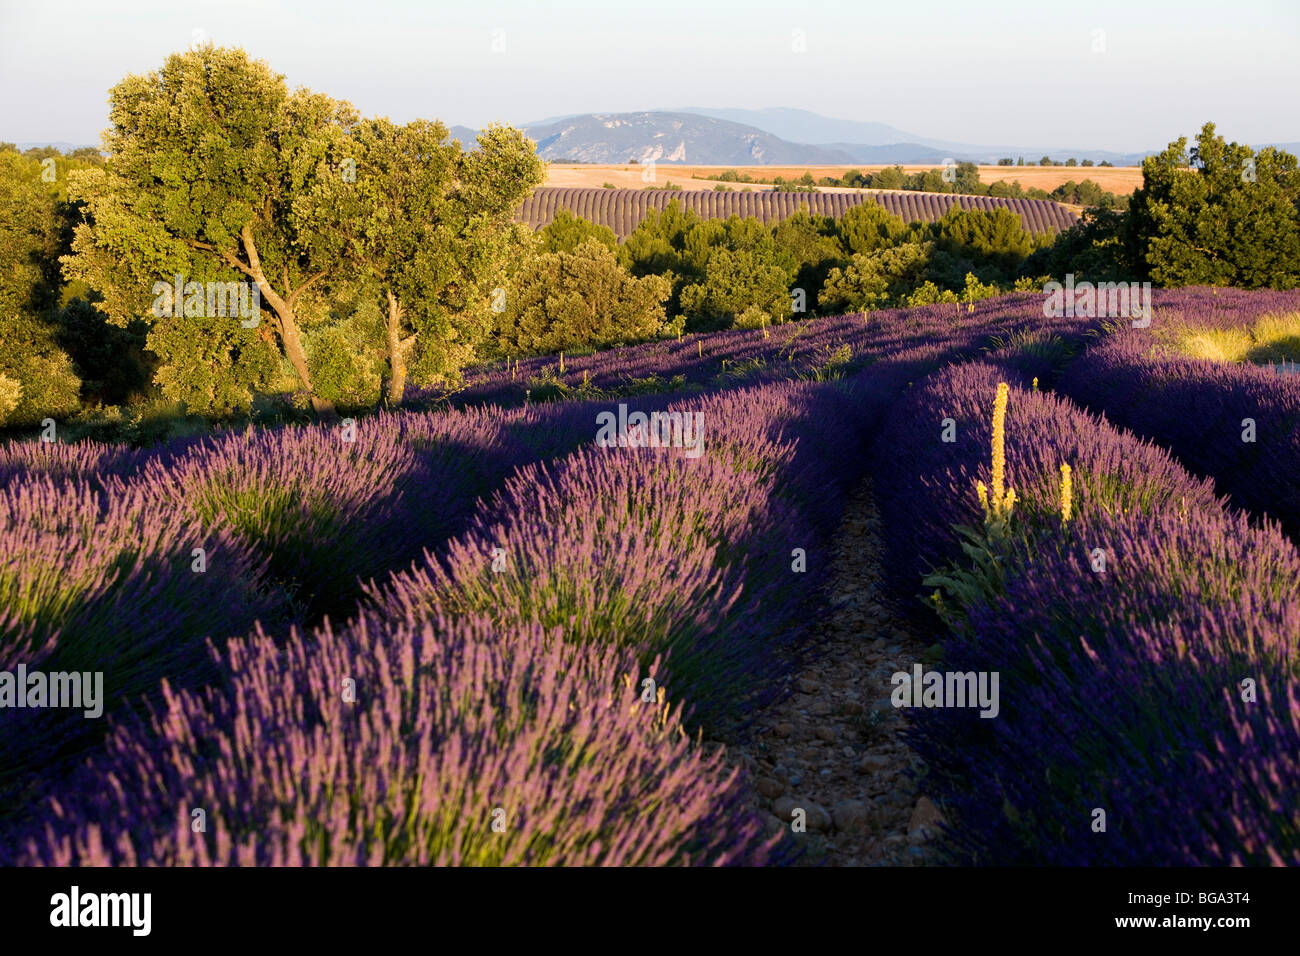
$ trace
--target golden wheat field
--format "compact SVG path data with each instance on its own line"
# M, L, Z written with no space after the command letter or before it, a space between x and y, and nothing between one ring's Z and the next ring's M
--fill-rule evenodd
M622 164L548 164L547 186L600 187L608 183L620 188L645 188L649 186L662 186L668 181L685 189L712 189L719 181L712 177L729 168L745 173L756 179L797 178L809 171L816 180L826 176L841 177L848 169L857 169L864 173L882 170L884 165L786 166L755 166L737 167L660 164L655 167L652 182L642 179L646 170L639 166ZM1123 194L1130 193L1142 184L1141 167L1058 167L981 165L979 169L982 183L1017 179L1025 189L1036 187L1049 191L1068 181L1092 180L1108 191ZM908 174L935 167L923 164L902 166Z

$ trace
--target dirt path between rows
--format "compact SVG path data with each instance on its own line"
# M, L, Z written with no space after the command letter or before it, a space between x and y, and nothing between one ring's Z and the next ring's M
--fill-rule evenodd
M780 830L806 850L798 865L847 866L916 865L938 862L940 811L918 790L909 770L921 768L918 759L898 737L905 720L890 702L892 674L908 670L926 651L926 644L906 631L883 593L881 567L885 555L880 520L868 481L851 498L833 544L833 574L829 615L803 670L792 679L791 695L764 711L745 740L728 746L728 755L750 771L754 804L773 833ZM796 809L804 810L805 832L795 832Z

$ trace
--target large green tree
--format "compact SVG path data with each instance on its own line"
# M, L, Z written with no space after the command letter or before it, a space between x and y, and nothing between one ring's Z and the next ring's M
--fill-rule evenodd
M450 380L490 336L501 295L507 284L507 264L524 248L525 230L510 221L514 208L543 180L543 167L532 144L515 128L492 126L479 134L476 150L463 152L442 123L420 120L401 126L383 118L363 121L351 130L338 129L330 148L331 162L347 174L319 178L300 207L310 210L310 220L338 222L326 242L330 254L346 262L352 271L381 290L386 311L385 336L389 364L388 401L400 404L410 371L421 385Z
M149 345L163 360L158 376L164 390L202 411L221 411L248 402L250 392L268 381L268 350L281 351L318 412L332 412L330 404L314 396L296 308L303 294L343 266L330 252L337 218L304 199L319 179L341 174L329 164L329 146L355 127L359 117L350 105L304 89L288 92L283 78L239 49L206 47L170 56L158 72L128 76L109 92L111 126L103 140L108 157L102 169L73 174L70 193L87 204L87 219L78 229L65 272L99 292L109 321L124 326L141 317L151 324ZM178 273L187 282L254 282L275 334L238 316L192 315L187 290L185 307L174 301L171 315L158 315L155 282L170 283Z
M1136 250L1140 268L1154 282L1168 287L1195 284L1290 288L1300 285L1300 177L1295 156L1269 147L1256 152L1248 146L1225 142L1212 123L1206 123L1188 157L1186 137L1171 143L1166 150L1143 161L1143 185L1134 195L1131 205L1129 245Z

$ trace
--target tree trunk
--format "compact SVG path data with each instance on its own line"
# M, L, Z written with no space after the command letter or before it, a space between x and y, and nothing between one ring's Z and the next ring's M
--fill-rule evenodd
M287 357L303 385L309 393L314 411L322 417L331 418L335 415L333 404L317 397L312 389L305 353L302 347L295 313L290 303L272 288L263 271L253 238L250 225L246 224L241 231L241 238L249 259L250 272L257 283L261 295L270 305L278 319L280 337Z
M398 300L392 291L387 291L388 311L386 331L390 366L390 377L388 387L388 402L391 407L396 407L402 403L407 372L405 351L406 347L401 338L401 326L402 310Z

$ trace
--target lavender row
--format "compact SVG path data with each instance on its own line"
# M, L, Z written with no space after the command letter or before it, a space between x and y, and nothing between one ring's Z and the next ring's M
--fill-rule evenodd
M0 714L0 816L16 811L11 794L36 769L48 776L97 736L104 722L82 716L87 711L97 718L157 686L160 677L179 674L186 683L201 683L212 676L203 642L245 632L259 619L275 624L289 612L283 597L269 584L264 561L222 523L206 526L180 511L158 508L155 500L136 488L107 493L78 480L65 482L39 477L8 482L0 491L0 603L7 613L0 621L0 671L15 673L20 668L42 674L47 694L52 673L78 674L82 706L72 711L46 708L46 700L7 701Z
M855 469L854 456L827 454L889 391L877 386L793 384L753 389L670 407L706 415L703 454L691 458L687 448L583 448L549 467L528 466L510 481L442 562L431 552L420 569L398 575L381 596L386 614L367 612L343 630L294 636L283 652L265 635L230 643L220 659L226 685L203 693L167 693L165 707L151 722L128 721L79 780L53 791L46 828L17 840L26 863L568 863L764 862L769 856L737 782L716 759L690 748L678 714L662 716L662 701L732 699L754 702L776 686L796 607L815 592L834 505L800 516L800 501L831 501ZM792 570L791 545L807 548L808 572ZM195 809L211 824L201 837L189 827ZM348 688L355 690L363 714L348 710ZM491 570L501 546L504 570Z
M991 485L991 405L998 380L1012 382L1017 399L1009 406L1005 450L1007 471L1013 477L1019 513L1036 519L1059 510L1059 464L1072 465L1074 490L1084 507L1119 511L1218 508L1211 483L1192 478L1165 450L1107 427L1101 418L1032 388L1032 381L1005 365L980 362L954 366L914 387L889 413L875 440L870 459L876 465L877 491L883 511L891 517L885 529L893 583L914 593L922 576L940 566L958 552L952 529L956 525L979 526L985 517L974 491L977 480Z
M471 371L468 386L453 398L458 403L493 402L508 406L525 402L526 393L551 374L571 389L592 388L624 391L690 387L715 387L739 381L760 383L802 378L823 378L838 368L852 370L926 348L933 363L964 357L988 342L1005 338L1018 330L1035 330L1044 336L1070 334L1088 327L1089 319L1045 319L1041 296L1022 293L974 303L974 308L951 304L813 319L762 330L732 330L676 340L653 342L565 359L562 374L557 356L533 357Z
M996 547L1002 581L971 600L944 646L944 671L1000 674L1000 707L992 720L972 710L938 707L917 710L908 736L930 769L927 785L960 821L951 838L964 857L984 863L1175 865L1300 863L1294 794L1300 786L1300 712L1294 692L1300 617L1300 555L1276 526L1253 527L1161 451L1048 394L1013 387L1006 419L1005 481L1017 493L1008 536ZM990 480L991 411L997 382L1008 378L1006 368L981 364L947 369L920 387L889 416L874 457L900 558L913 542L934 565L960 557L953 522L979 527L984 518L972 484ZM1072 467L1071 515L1063 517L1060 464ZM918 425L933 423L934 441L899 442ZM941 442L938 421L953 418L958 441Z
M1073 364L1056 387L1078 402L1103 413L1112 420L1166 446L1193 471L1213 478L1219 490L1229 495L1235 504L1256 514L1276 518L1293 538L1300 540L1300 376L1279 374L1273 369L1180 357L1152 344L1149 335L1130 329L1112 335Z
M669 413L700 422L700 449L585 446L565 459L520 470L459 540L371 591L375 604L392 620L419 620L432 613L488 614L508 628L533 621L561 628L571 642L626 647L645 659L664 656L671 679L669 694L694 706L692 718L716 727L776 692L800 633L799 612L815 601L826 563L825 542L841 508L841 490L855 474L863 417L902 386L897 374L880 373L836 387L799 382L758 387L665 405Z
M636 865L765 863L770 853L737 775L717 752L708 755L692 745L675 710L641 687L659 672L612 647L574 646L536 624L506 627L484 619L434 617L415 625L360 618L343 629L294 635L287 647L261 633L229 643L218 659L228 683L201 693L164 688L164 703L148 721L130 721L117 728L104 755L69 788L46 803L44 825L9 843L20 865Z

